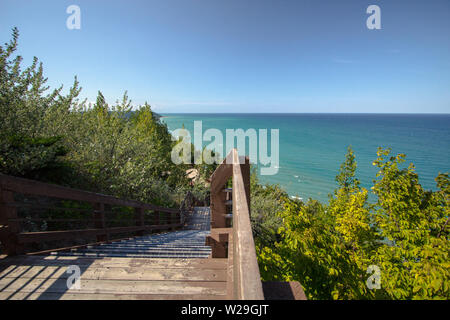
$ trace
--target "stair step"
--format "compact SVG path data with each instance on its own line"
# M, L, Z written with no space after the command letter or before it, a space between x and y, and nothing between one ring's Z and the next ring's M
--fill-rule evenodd
M88 252L98 252L102 251L109 252L136 252L138 253L159 252L207 252L211 251L210 247L206 247L201 249L199 248L194 249L176 248L148 248L144 249L112 248L97 248L79 249L75 249L71 252L79 252L83 251Z
M61 252L57 253L54 252L50 255L62 256L66 256L89 257L113 257L136 258L208 258L210 254L151 254L137 254L115 253L91 253L73 252L75 253Z
M206 238L210 233L210 211L209 207L197 207L187 216L187 228L183 230L173 231L126 239L114 242L88 246L84 248L73 249L70 251L52 252L51 254L57 256L96 257L118 257L141 258L208 258L211 253L211 247L205 244Z
M103 248L155 248L163 247L172 248L191 248L193 249L198 248L202 248L207 247L204 243L203 245L183 244L145 244L147 245L139 244L108 244L110 245L89 246L87 247L90 248L94 247Z

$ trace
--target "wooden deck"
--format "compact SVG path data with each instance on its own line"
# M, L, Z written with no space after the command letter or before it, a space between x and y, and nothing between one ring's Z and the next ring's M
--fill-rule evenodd
M262 300L266 297L304 299L303 292L299 283L262 283L258 265L250 218L250 167L248 157L239 157L237 150L233 149L211 176L211 207L194 207L194 197L189 191L179 209L165 208L145 203L8 176L0 174L0 242L4 256L0 256L0 300L27 299L86 299L91 300L108 299L189 299L202 300L221 299ZM86 225L84 229L67 228L57 229L67 223L73 223L74 219L63 218L67 212L79 212L79 223ZM50 223L53 227L38 231L23 226L30 223ZM71 269L78 266L80 273L79 288L71 287L74 275ZM49 210L63 213L42 220L39 214ZM26 250L37 244L53 249L36 252ZM85 244L72 246L64 245L67 240L83 240ZM114 235L133 234L121 240L112 240ZM225 185L232 178L233 189L227 189ZM31 202L36 197L48 200ZM123 212L134 213L131 217ZM26 215L19 213L25 209Z
M113 257L99 258L48 256L26 256L8 257L2 256L0 260L0 300L45 299L55 300L62 299L92 300L105 299L144 300L153 299L169 300L190 299L203 300L226 299L227 275L227 259L212 258L208 259L179 259L119 258ZM80 289L68 289L67 280L71 273L67 273L69 265L77 265L81 268Z

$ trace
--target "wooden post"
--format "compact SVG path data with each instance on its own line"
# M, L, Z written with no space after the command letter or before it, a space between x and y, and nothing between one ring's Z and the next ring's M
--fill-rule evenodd
M177 223L177 214L176 212L172 212L171 214L170 212L170 224L174 224ZM177 229L174 227L172 227L171 230L174 231Z
M226 202L226 194L222 189L217 192L212 194L211 195L210 209L211 211L211 228L225 228L226 226L226 212L227 214L225 200Z
M3 249L6 255L15 255L23 253L24 249L22 244L19 244L17 235L20 233L20 221L11 221L11 219L18 219L17 208L13 206L14 202L14 193L8 190L0 188L0 224L6 227L6 231L1 235L2 239L1 240L4 248Z
M228 252L229 236L231 232L231 228L216 229L211 229L211 235L207 236L205 241L206 245L211 246L211 258L227 258Z
M144 226L144 209L141 207L137 207L139 208L135 208L135 214L136 226ZM144 234L144 230L139 230L141 231L137 231L136 234L138 236L143 236Z
M160 212L158 211L154 211L153 216L153 224L156 225L160 225ZM154 229L153 232L155 233L157 233L161 230L157 229Z
M247 200L249 212L251 212L250 207L250 167L249 158L247 155L245 158L245 163L240 165L241 167L242 177L244 182L244 186Z
M235 299L254 300L252 299L260 300L264 299L263 291L252 231L250 210L248 204L250 199L249 163L247 158L243 163L237 163L238 157L237 151L234 153L233 178L233 248L234 270L233 272L235 280Z
M167 212L161 212L160 210L159 215L159 223L163 225L168 224L168 220L169 216L168 216ZM164 229L159 230L161 231Z
M94 221L94 225L96 229L106 229L106 225L104 208L104 204L102 203L96 203L94 207L94 215L93 213ZM104 234L98 234L96 238L97 238L97 242L108 241L109 237L109 236L106 230Z
M226 285L227 293L227 299L232 300L236 300L235 287L236 280L234 274L234 251L233 232L230 232L228 238L228 244L227 257L228 261L227 266L227 281Z

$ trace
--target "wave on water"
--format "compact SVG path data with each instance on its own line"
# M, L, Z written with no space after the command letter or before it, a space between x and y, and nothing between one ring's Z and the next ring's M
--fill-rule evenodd
M254 114L163 114L163 122L167 124L169 130L184 127L193 135L194 121L203 120L203 130L214 128L220 130L225 138L227 128L241 128L245 130L252 128L278 129L280 133L279 140L279 162L273 164L277 171L275 175L260 176L263 182L273 184L278 184L287 191L289 195L302 195L304 199L312 198L324 202L328 202L328 196L336 187L335 178L343 161L349 145L353 147L358 163L358 176L363 187L370 188L377 170L372 164L379 146L388 146L392 148L392 155L405 152L408 162L413 162L421 179L421 185L427 189L436 190L435 178L439 172L447 172L450 168L450 115L373 114Z

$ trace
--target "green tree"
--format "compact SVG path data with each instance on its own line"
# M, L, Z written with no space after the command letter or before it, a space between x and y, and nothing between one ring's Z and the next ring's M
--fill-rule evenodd
M36 179L54 181L63 172L69 175L70 167L62 158L66 153L62 137L55 132L47 120L53 112L69 107L79 93L78 83L76 77L73 86L67 95L61 95L62 87L49 92L49 87L45 85L47 80L43 75L43 66L35 56L32 65L23 70L21 69L22 56L11 57L17 49L19 33L17 28L13 28L11 41L0 48L0 172Z
M401 154L389 157L390 150L379 149L374 163L379 169L372 191L377 199L375 203L368 203L368 190L360 187L359 182L355 177L356 163L353 151L349 148L346 158L336 179L338 187L328 205L323 205L311 199L305 204L286 198L283 210L278 215L283 218L283 225L279 230L280 240L272 247L264 247L258 257L263 280L298 280L303 286L308 297L314 299L449 299L449 229L448 225L449 209L449 174L441 174L436 178L438 191L425 191L421 186L413 165L402 168L405 156ZM370 265L376 265L381 271L381 289L369 289L366 284L368 276L367 271Z
M46 85L42 64L35 57L31 66L21 70L21 56L12 57L16 51L19 32L14 28L11 41L0 48L0 172L13 175L52 182L78 188L164 205L177 206L189 187L184 167L172 164L170 153L174 143L166 127L152 111L148 104L133 107L126 91L121 100L109 106L102 92L98 92L96 103L92 105L78 99L81 89L76 77L73 85L66 95L62 93L62 86L52 91Z
M373 188L378 200L375 206L374 215L379 234L386 240L386 244L378 248L374 262L380 266L384 280L384 288L392 298L403 299L414 299L449 298L449 250L450 246L448 237L449 231L447 223L449 215L449 196L448 189L449 179L448 174L441 174L436 179L439 190L436 192L423 190L413 164L401 170L400 166L405 160L405 155L389 156L391 150L384 150L380 148L374 165L378 167L379 171Z

